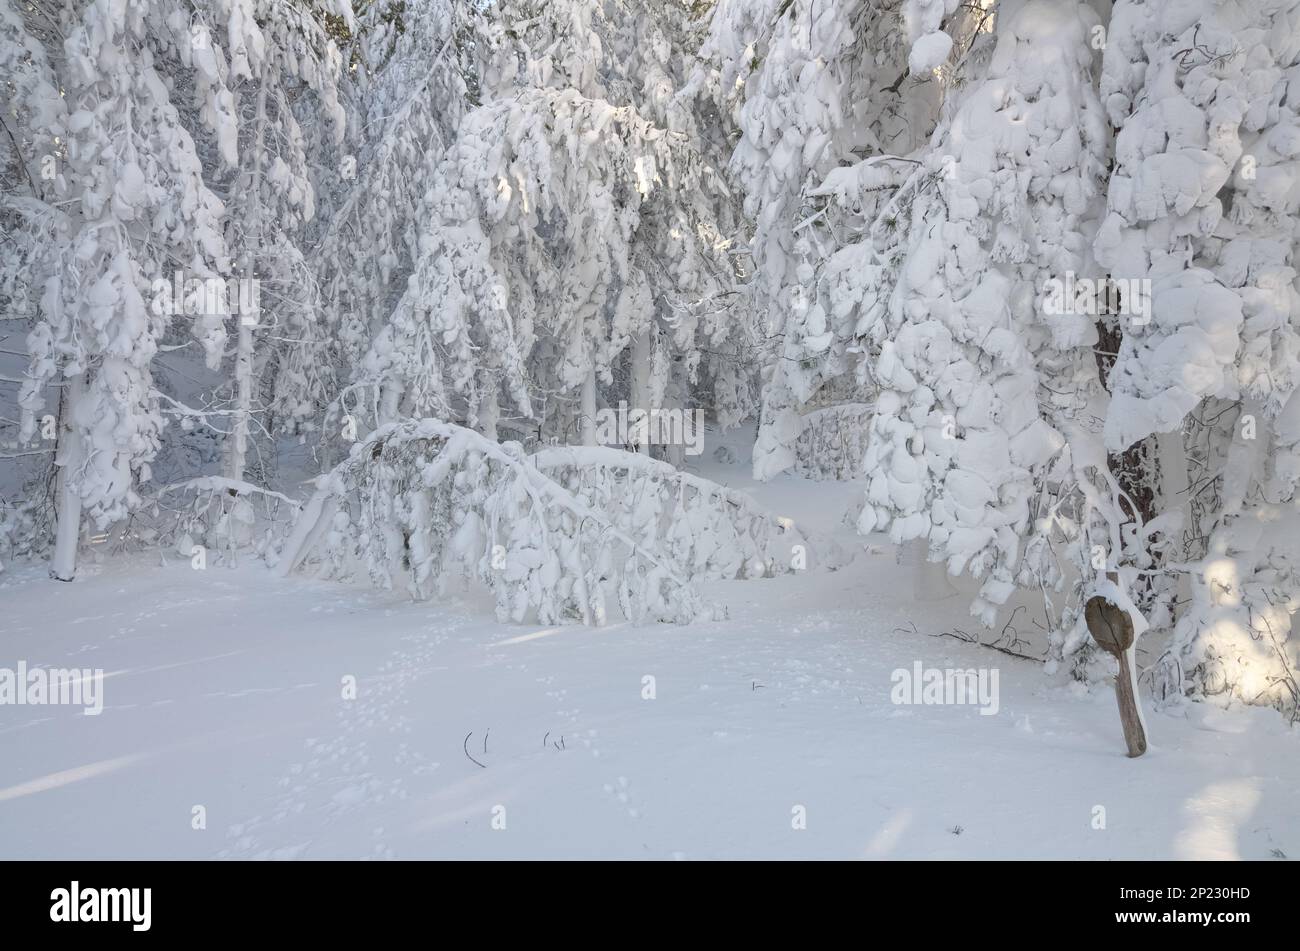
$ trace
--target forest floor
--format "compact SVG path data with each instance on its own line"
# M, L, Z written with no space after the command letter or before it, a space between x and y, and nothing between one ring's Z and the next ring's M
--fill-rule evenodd
M103 669L103 712L89 717L76 707L0 706L0 858L220 857L297 858L1280 858L1300 856L1300 737L1274 711L1193 705L1146 715L1152 749L1139 760L1126 759L1113 692L1047 676L1040 665L935 634L977 629L960 597L921 602L913 597L913 572L886 547L856 539L838 520L861 487L785 478L759 488L710 460L703 473L751 490L776 513L839 537L855 557L838 570L716 585L708 594L728 607L729 618L683 626L612 623L602 629L497 624L487 599L474 593L415 604L400 594L305 578L278 579L256 561L197 572L180 556L118 556L89 565L75 584L55 585L39 566L14 566L0 578L0 665ZM998 670L997 707L892 703L892 673L924 667ZM356 699L344 698L346 678L355 678Z

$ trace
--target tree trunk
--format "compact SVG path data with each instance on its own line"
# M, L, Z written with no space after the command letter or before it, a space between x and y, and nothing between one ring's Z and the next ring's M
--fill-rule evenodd
M226 477L243 482L246 466L251 412L253 349L253 328L244 324L244 315L240 315L235 366L234 372L237 390L236 399L236 409L230 447L226 461Z
M1127 516L1126 523L1139 521L1144 525L1157 517L1162 484L1159 468L1160 450L1156 437L1148 437L1119 452L1109 452L1107 456L1108 467L1128 500L1120 503L1121 517ZM1102 386L1110 393L1109 376L1122 346L1123 334L1117 319L1109 323L1103 319L1097 322L1099 337L1095 356ZM1135 583L1131 594L1139 610L1148 615L1156 599L1162 596L1155 574L1144 574ZM1122 552L1107 552L1107 565L1113 567L1120 565ZM1152 552L1152 568L1159 568L1159 557Z
M231 446L226 459L226 477L243 482L246 469L253 385L253 334L257 314L238 314L238 339L234 372L236 385L236 403ZM264 80L259 83L255 117L256 126L253 167L249 185L251 246L243 257L244 279L255 280L253 271L260 251L261 217L260 192L264 146L264 132L267 122L266 109L267 87Z
M649 331L643 331L633 339L630 356L631 370L631 410L640 410L646 415L642 417L645 421L644 430L636 447L637 452L650 457L651 451L649 436L649 415L652 410L651 404L651 389L652 351Z
M85 459L84 444L76 426L78 411L88 391L85 372L69 380L61 404L55 462L57 468L56 485L56 542L50 569L51 578L69 583L75 577L82 508L76 473Z
M1190 527L1191 511L1189 504L1189 487L1187 455L1182 431L1161 434L1156 435L1158 463L1161 483L1161 506L1163 511L1180 511L1183 517L1183 539ZM1192 598L1191 575L1186 572L1179 572L1175 584L1176 601L1171 610L1171 617L1175 624L1190 604ZM1169 560L1177 562L1185 561L1188 554L1181 543L1178 549L1169 553Z
M479 429L485 437L494 441L499 441L497 426L500 415L500 408L495 381L490 381L487 388L477 414Z
M596 371L593 363L584 380L581 393L580 426L582 445L587 446L596 446Z

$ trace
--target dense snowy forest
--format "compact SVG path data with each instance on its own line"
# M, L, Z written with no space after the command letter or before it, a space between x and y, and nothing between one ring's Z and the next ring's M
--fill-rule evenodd
M1122 666L1091 634L1084 607L1097 595L1119 607L1142 645L1126 656L1147 709L1240 706L1285 725L1300 712L1300 280L1300 0L0 0L0 585L51 604L121 564L115 588L163 567L252 570L269 590L311 579L349 591L376 589L516 625L713 624L778 577L784 603L814 608L823 591L863 583L851 567L875 556L897 568L890 602L914 631L936 599L960 604L939 622L975 646L967 664L1028 657L1051 683L1104 694ZM818 505L823 522L790 515Z

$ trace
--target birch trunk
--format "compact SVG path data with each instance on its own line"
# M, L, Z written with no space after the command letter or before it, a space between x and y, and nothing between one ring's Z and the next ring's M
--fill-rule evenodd
M257 318L256 313L246 314L241 312L238 316L238 338L234 371L236 386L236 402L231 447L227 455L225 477L243 482L247 461L253 382L253 333ZM264 152L264 133L267 122L266 109L266 82L259 83L255 119L256 127L253 168L249 185L251 246L243 260L245 278L255 279L250 273L260 250L262 157Z
M84 461L85 454L81 436L75 424L79 409L86 396L87 388L86 376L84 372L69 380L61 406L55 462L57 468L56 487L56 541L50 569L51 577L64 582L73 581L76 571L78 544L81 525L82 502L76 483L76 471Z

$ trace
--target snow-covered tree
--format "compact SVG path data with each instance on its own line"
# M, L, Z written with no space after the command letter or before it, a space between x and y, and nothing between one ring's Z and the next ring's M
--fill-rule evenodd
M1152 671L1161 694L1224 693L1294 709L1297 692L1289 617L1296 606L1288 528L1294 484L1296 341L1294 107L1296 5L1286 0L1239 5L1168 2L969 4L924 0L891 4L735 1L719 4L707 48L742 135L733 158L755 223L753 298L784 351L768 362L755 472L767 476L790 464L803 408L851 371L866 392L879 388L864 466L870 484L860 526L923 542L932 556L985 579L973 611L989 622L1017 587L1042 591L1055 660L1073 656L1077 671L1092 667L1079 605L1115 569L1155 633L1170 640ZM848 121L845 101L867 116L905 116L915 138L888 141L880 120ZM901 70L895 83L868 80L867 51L879 68Z
M916 165L913 154L933 129L944 80L933 67L910 72L904 3L894 0L722 0L715 9L702 55L714 66L708 85L740 135L729 165L744 189L745 209L753 225L753 278L746 287L764 344L761 424L754 454L755 476L766 479L791 466L801 428L800 411L814 402L819 389L831 387L850 403L866 395L849 328L835 325L845 317L827 311L814 290L827 258L876 217L882 203Z
M179 266L201 277L217 276L229 266L220 223L222 204L205 185L193 138L181 122L159 63L168 57L185 58L190 45L190 16L172 6L150 4L126 5L97 1L62 7L57 25L42 20L34 7L20 14L6 3L5 59L19 60L19 108L5 111L25 121L18 136L20 159L28 168L51 167L55 176L28 198L30 213L48 220L43 266L25 279L39 289L39 318L28 337L30 368L20 396L24 424L19 439L30 440L47 405L47 386L60 383L57 506L58 537L51 573L64 580L72 578L83 511L101 525L119 518L138 501L137 481L146 482L163 423L149 365L168 320L153 309L148 294L152 278Z
M419 252L420 216L426 192L434 185L446 151L455 140L471 98L474 17L470 5L449 0L403 0L372 5L359 17L347 89L355 118L341 147L335 172L326 184L311 256L320 293L321 315L314 338L295 350L305 376L315 382L312 402L330 407L328 426L319 433L323 443L338 435L357 402L357 392L340 388L363 359L375 333L386 324L404 290Z
M229 22L245 28L225 59L215 41L199 42L196 59L211 53L212 71L240 119L236 140L223 139L222 160L236 171L227 200L226 237L235 265L233 280L257 283L256 310L238 313L232 372L233 387L229 437L223 469L224 477L242 481L247 463L257 390L268 389L282 425L315 414L320 396L309 355L318 319L313 268L304 256L307 228L317 212L311 160L328 147L338 160L346 128L345 110L338 98L342 61L324 13L334 13L347 25L352 24L351 8L344 2L325 4L323 12L277 0L253 0ZM310 128L305 130L299 117L309 117Z
M989 623L1020 580L1055 584L1056 577L1036 578L1024 560L1044 504L1050 502L1049 471L1064 442L1065 423L1086 404L1095 330L1087 316L1045 308L1039 292L1051 277L1090 273L1090 229L1095 227L1106 143L1103 116L1091 83L1093 51L1087 40L1092 11L1082 4L1030 2L998 26L996 48L985 77L965 91L952 119L941 126L919 172L904 243L889 252L899 255L896 279L887 286L888 302L879 301L875 278L882 264L865 267L860 333L878 356L871 371L881 387L866 460L869 486L862 530L888 530L895 542L924 538L932 558L945 561L952 575L966 570L986 580L973 610Z
M689 99L675 96L672 77L686 73L665 36L674 10L651 4L600 4L587 1L547 4L509 3L488 11L479 27L478 107L467 113L422 199L414 260L404 293L360 362L353 387L368 394L367 417L385 422L410 414L462 419L492 434L503 411L514 415L517 429L591 444L600 391L616 388L619 367L628 367L620 394L647 406L662 405L670 388L695 384L702 353L738 336L726 317L735 273L729 246L728 198L722 178L698 143ZM721 390L736 390L735 371L714 371Z
M267 309L282 335L312 320L297 235L312 213L312 190L305 159L306 140L293 113L301 89L315 92L315 113L341 130L343 115L332 84L341 62L316 13L284 3L216 2L189 7L161 1L128 5L93 2L65 5L55 21L42 6L4 7L3 57L13 62L15 82L5 88L7 112L18 128L10 137L28 194L10 205L40 242L24 241L23 268L7 270L16 298L37 302L28 343L30 366L20 397L24 420L18 442L31 442L55 384L59 390L57 578L71 578L83 510L101 526L119 520L137 505L168 415L188 424L223 417L229 437L227 473L242 478L255 399L254 313L241 315L232 365L231 409L197 410L158 391L152 358L169 333L195 337L213 368L222 364L231 315L227 301L250 302L261 295L228 292L235 282L268 280L275 304ZM290 373L276 373L282 403L295 380ZM269 347L257 369L276 365Z
M1143 475L1152 487L1154 515L1181 530L1168 560L1168 570L1189 573L1180 588L1184 604L1171 641L1155 667L1157 687L1166 694L1220 694L1300 712L1296 675L1299 653L1290 620L1300 603L1295 523L1297 384L1300 380L1296 254L1300 205L1300 124L1295 93L1300 4L1287 0L1234 4L1120 1L1112 13L1101 90L1116 138L1107 216L1096 242L1098 258L1115 277L1150 283L1150 320L1122 327L1105 422L1105 446L1113 455L1149 444Z

